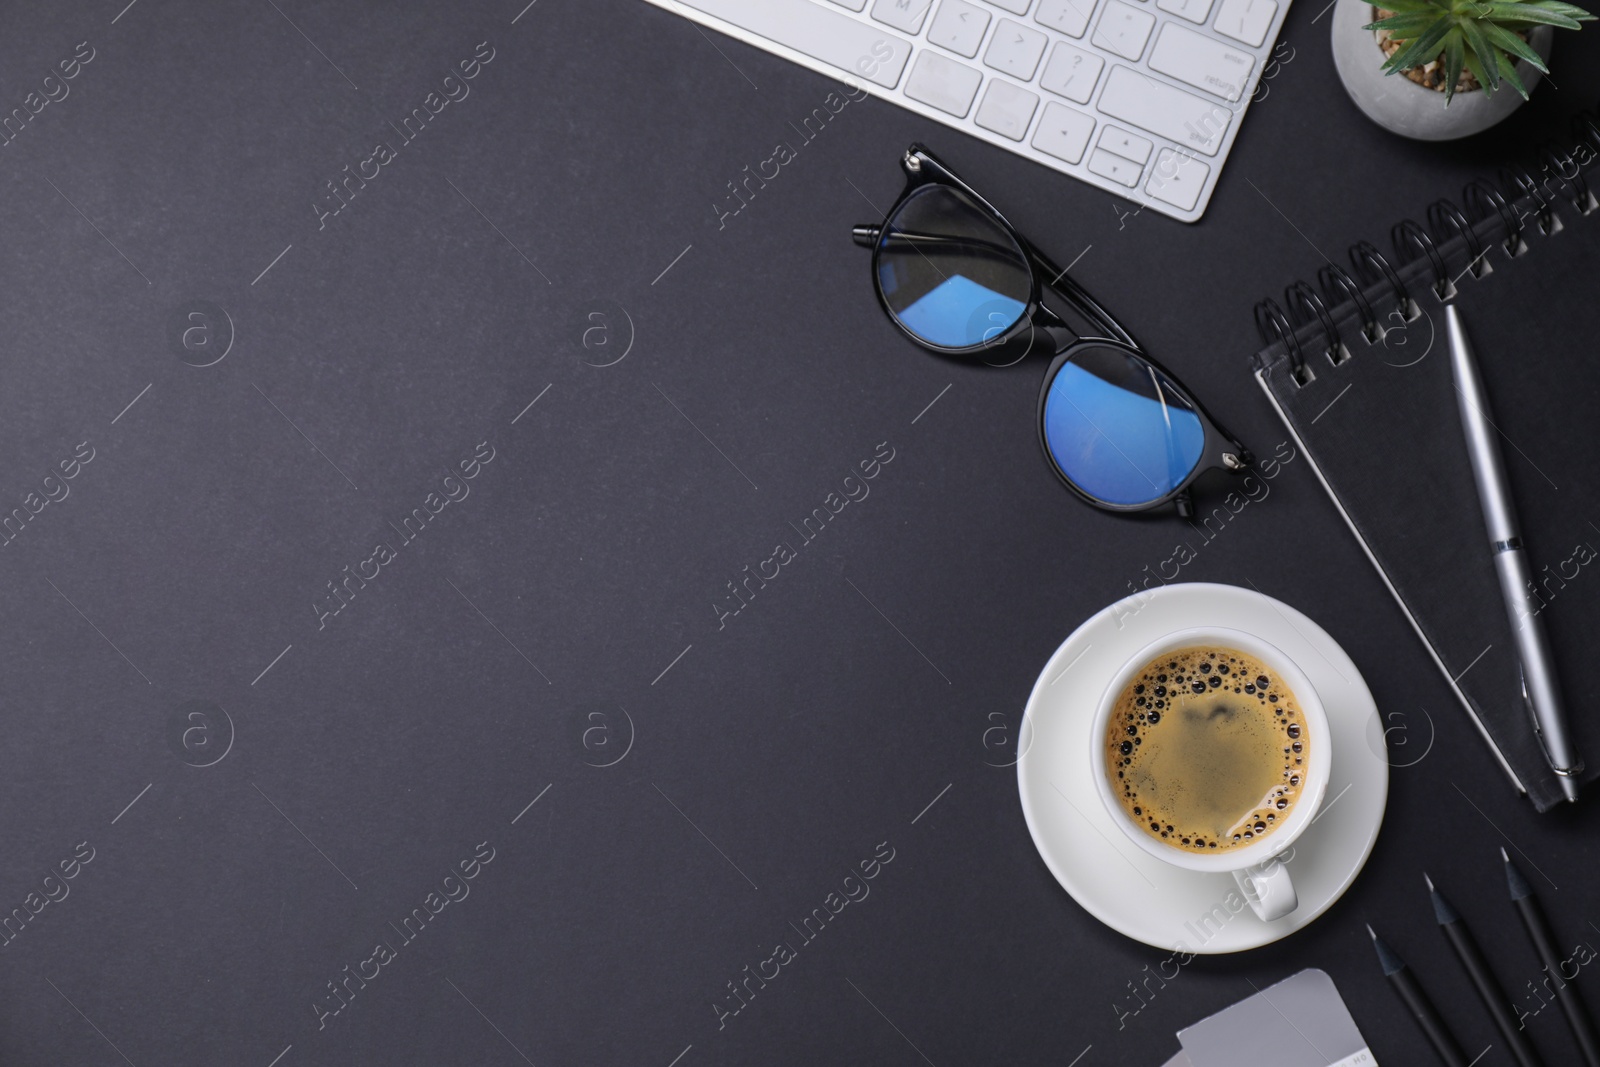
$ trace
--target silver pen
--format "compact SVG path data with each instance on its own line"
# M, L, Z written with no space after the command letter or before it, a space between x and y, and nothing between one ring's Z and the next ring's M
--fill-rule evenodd
M1445 308L1451 362L1463 431L1480 499L1496 572L1511 621L1521 668L1523 693L1537 736L1567 800L1576 801L1583 764L1572 745L1558 680L1532 583L1533 576L1518 530L1509 484L1483 384L1455 304Z

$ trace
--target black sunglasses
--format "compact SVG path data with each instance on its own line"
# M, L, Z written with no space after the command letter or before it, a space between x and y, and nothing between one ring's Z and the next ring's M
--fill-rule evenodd
M1172 503L1183 518L1194 514L1190 485L1213 468L1239 472L1252 463L1252 455L1219 425L1171 374L1147 355L1109 312L1015 231L1002 215L922 146L914 143L901 159L908 183L881 225L857 225L852 233L857 244L873 249L873 275L878 296L886 313L913 341L942 355L1008 365L1030 354L1042 337L1054 355L1039 394L1037 423L1041 446L1055 474L1083 501L1111 512L1141 512ZM1044 289L1065 303L1098 335L1082 337L1040 300Z

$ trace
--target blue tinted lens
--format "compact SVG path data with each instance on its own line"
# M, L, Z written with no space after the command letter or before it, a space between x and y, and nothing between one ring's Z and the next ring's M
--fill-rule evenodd
M1026 307L1025 303L996 292L963 275L953 274L897 314L900 321L915 334L943 347L960 348L981 345L1005 333L1021 316Z
M1049 384L1043 412L1045 441L1051 458L1067 478L1092 497L1107 503L1132 506L1156 501L1178 488L1195 468L1203 455L1205 430L1196 411L1151 364L1118 345L1091 343L1073 354Z
M1033 275L1024 254L1012 235L981 205L956 188L932 184L909 194L883 228L876 256L878 284L888 308L904 328L926 343L949 350L981 347L1002 337L1022 320L1032 295Z

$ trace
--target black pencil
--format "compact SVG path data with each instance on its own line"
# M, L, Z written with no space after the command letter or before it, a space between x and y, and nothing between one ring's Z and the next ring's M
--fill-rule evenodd
M1509 999L1493 973L1474 937L1462 917L1425 874L1424 879L1427 884L1437 921L1498 1029L1501 1033L1520 1067L1543 1067L1542 1061L1509 1006Z
M1502 853L1511 898L1553 986L1555 993L1588 1067L1600 1067L1600 1039L1596 1035L1594 1025L1578 992L1562 975L1562 960L1546 918L1526 879L1502 847Z
M1446 1067L1469 1067L1467 1059L1430 1000L1420 986L1403 960L1368 925L1367 928L1385 975L1423 1031Z

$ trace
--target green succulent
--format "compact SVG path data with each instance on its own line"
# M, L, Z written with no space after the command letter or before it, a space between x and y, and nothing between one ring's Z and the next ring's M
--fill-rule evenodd
M1463 68L1471 72L1487 94L1495 91L1504 80L1526 100L1528 92L1514 70L1517 59L1525 60L1542 73L1548 71L1542 59L1514 30L1542 24L1577 30L1581 22L1594 20L1596 15L1559 0L1383 0L1377 6L1396 13L1364 27L1370 30L1386 30L1403 44L1382 65L1386 75L1424 65L1442 56L1445 69L1445 98L1448 106Z

